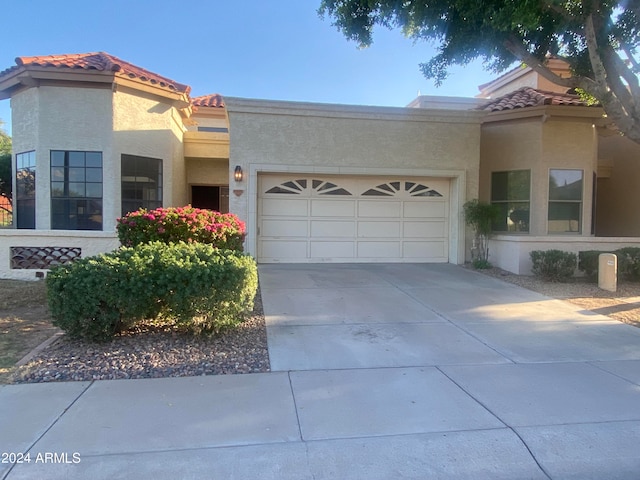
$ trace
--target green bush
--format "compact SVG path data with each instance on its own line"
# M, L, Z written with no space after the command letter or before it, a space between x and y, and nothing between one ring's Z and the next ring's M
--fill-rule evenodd
M240 324L252 307L257 288L257 269L254 259L239 252L217 249L210 244L186 243L168 244L153 242L132 247L124 247L113 252L80 260L53 268L47 277L47 295L53 322L71 336L95 340L105 340L142 320L160 317L196 333L204 332L215 333Z
M573 253L556 250L549 250L545 251L533 251L529 253L533 264L532 270L534 275L538 276L548 281L565 281L573 276L577 262L577 256Z
M589 251L583 251L579 252L578 257L578 269L582 272L589 278L592 280L596 279L598 275L599 265L599 255L603 253L610 253L596 250L591 250Z
M479 270L483 270L492 268L492 264L487 260L486 260L479 258L475 258L472 262L472 264L473 268Z
M168 243L184 242L189 243L204 243L211 244L221 249L242 251L245 234L245 224L234 214L223 214L215 211L195 208L189 206L176 208L160 208L153 210L142 209L128 214L118 219L117 224L117 234L123 246L132 246L157 241Z
M618 269L619 275L629 280L636 281L640 280L640 247L624 247L613 252L617 255L618 263Z

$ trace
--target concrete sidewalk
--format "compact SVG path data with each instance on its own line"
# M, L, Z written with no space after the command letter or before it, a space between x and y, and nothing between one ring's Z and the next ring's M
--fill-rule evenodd
M260 275L273 372L265 374L0 386L0 452L30 453L30 463L0 465L0 478L17 479L29 478L244 479L525 479L636 479L640 476L640 330L572 306L451 265L262 265Z

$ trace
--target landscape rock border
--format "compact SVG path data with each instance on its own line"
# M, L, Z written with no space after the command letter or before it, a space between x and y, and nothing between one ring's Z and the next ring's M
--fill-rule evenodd
M270 368L265 324L260 291L258 290L253 311L247 320L238 327L218 336L198 336L177 331L175 327L149 324L115 337L108 342L96 343L71 339L64 335L36 349L26 356L22 365L17 366L11 377L11 383L37 383L59 381L85 381L115 379L157 378L187 376L256 373L267 372Z

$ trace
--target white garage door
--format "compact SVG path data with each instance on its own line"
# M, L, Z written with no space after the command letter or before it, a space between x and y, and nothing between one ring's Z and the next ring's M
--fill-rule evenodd
M449 180L434 178L407 178L264 174L259 176L258 221L258 261L267 263L288 262L448 262L448 212Z

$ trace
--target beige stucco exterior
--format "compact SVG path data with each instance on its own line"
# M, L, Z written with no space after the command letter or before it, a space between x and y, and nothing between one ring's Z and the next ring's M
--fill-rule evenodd
M598 152L600 169L597 187L597 210L596 235L601 236L629 236L640 237L640 214L638 207L640 200L640 145L616 134L609 134L600 137L599 148Z
M517 170L531 170L530 225L529 235L540 236L549 234L548 216L549 180L550 169L574 169L583 171L581 231L575 235L591 236L593 183L592 178L597 169L597 151L598 139L594 123L599 114L583 107L571 107L577 110L563 109L553 105L546 107L532 107L521 113L520 119L510 112L506 114L494 114L487 118L482 127L481 158L480 163L480 200L491 201L491 176L493 172Z
M120 178L120 156L126 154L163 159L163 204L168 205L185 205L188 201L186 182L186 168L184 160L182 135L185 129L179 113L176 108L156 97L121 86L114 94L113 99L114 120L113 125L114 148L117 165L113 171L118 179ZM113 196L116 200L117 210L115 218L120 216L120 196L117 182L111 182L116 191Z
M12 247L81 247L81 257L88 257L111 251L119 247L120 243L115 232L49 230L20 230L0 229L0 278L23 280L37 280L39 275L46 274L46 270L32 269L10 269L11 262L10 253Z
M230 166L239 165L250 175L244 183L231 182L230 209L248 223L247 250L254 255L256 251L257 196L257 177L262 172L282 172L338 174L349 175L390 175L443 177L452 179L450 239L454 248L450 248L452 263L462 263L465 257L464 223L461 212L464 200L478 196L480 123L483 113L476 111L421 110L410 108L362 107L253 100L226 98L230 127Z
M67 86L55 84L23 89L12 96L12 122L14 126L14 153L36 151L36 230L0 230L0 269L10 278L33 278L33 270L19 271L10 269L9 246L83 246L83 257L111 250L119 245L115 232L116 220L121 214L120 175L122 153L163 159L163 200L165 205L185 205L188 201L186 166L184 161L182 133L185 129L179 111L171 103L155 95L123 86L115 88L111 85L97 84ZM102 153L103 169L103 205L102 232L74 232L51 230L50 150L98 151Z
M81 246L83 257L118 247L115 226L121 211L121 158L123 154L163 159L163 206L182 206L192 201L192 186L229 187L229 209L247 223L246 251L257 256L259 215L259 179L271 174L321 174L328 178L344 174L359 183L363 178L386 179L439 178L449 184L447 224L448 260L454 264L470 260L471 232L464 224L463 203L473 198L490 201L492 172L527 170L531 171L530 221L528 233L493 235L489 259L496 265L516 273L530 274L529 251L553 248L574 251L632 245L640 239L640 217L635 210L640 198L640 146L601 127L601 108L560 105L532 106L491 113L477 109L482 100L450 97L419 97L406 108L356 106L225 98L225 107L206 107L190 99L188 86L171 87L132 76L90 70L35 67L31 70L10 72L2 81L0 95L11 97L14 153L36 151L36 230L0 230L0 277L33 279L35 270L9 270L10 246ZM101 151L103 156L103 232L51 230L50 150ZM580 233L560 235L549 233L549 171L553 169L582 170L583 180ZM565 90L552 84L528 68L516 69L481 87L483 98L495 98L523 86L560 92ZM556 73L565 76L569 71L559 61L551 60ZM236 165L245 172L242 181L233 180ZM596 235L610 238L594 237L591 225L596 209ZM195 192L223 191L215 189L196 189ZM596 196L593 190L596 173L598 178Z

